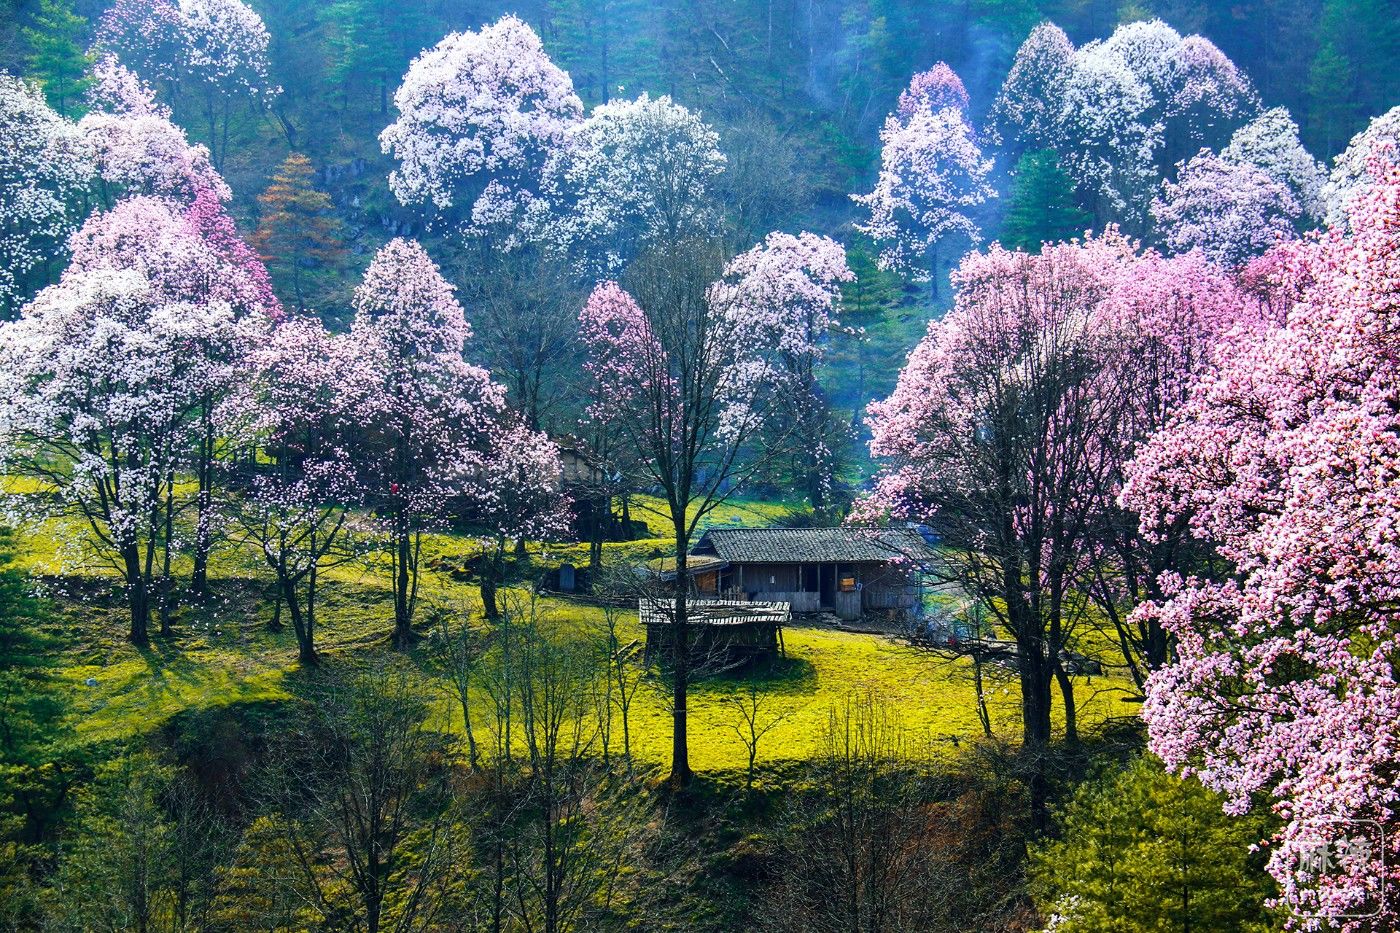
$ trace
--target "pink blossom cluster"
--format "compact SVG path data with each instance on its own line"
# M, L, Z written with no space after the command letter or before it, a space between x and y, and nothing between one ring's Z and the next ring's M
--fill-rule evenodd
M1389 152L1372 161L1371 183L1352 199L1347 222L1316 242L1278 246L1251 277L1276 287L1291 304L1282 323L1237 344L1203 380L1165 431L1154 437L1131 465L1123 502L1140 513L1149 534L1183 523L1229 562L1230 572L1218 578L1169 577L1164 597L1137 610L1173 633L1178 660L1152 676L1144 712L1153 749L1164 761L1225 793L1236 812L1268 797L1285 826L1271 848L1270 868L1299 927L1314 916L1351 931L1390 929L1397 923L1393 895L1377 918L1356 920L1380 905L1380 886L1400 883L1395 834L1360 858L1334 860L1322 869L1309 856L1324 828L1370 820L1392 828L1397 800L1396 765L1400 718L1395 608L1400 594L1400 370L1400 317L1400 173Z
M900 93L896 114L906 120L919 111L938 111L950 108L965 112L969 103L968 93L960 77L944 62L939 61L928 71L917 73L913 76L908 87Z

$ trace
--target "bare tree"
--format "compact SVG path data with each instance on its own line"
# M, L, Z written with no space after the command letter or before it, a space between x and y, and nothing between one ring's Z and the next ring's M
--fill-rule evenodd
M922 842L927 783L921 764L910 755L898 715L873 693L849 697L844 704L832 709L822 735L822 752L814 765L815 791L793 800L785 817L777 860L779 876L767 902L768 929L808 933L923 933L936 928L933 891L940 886L932 848Z
M434 644L436 665L442 674L449 691L461 709L465 736L468 743L469 766L476 771L480 765L480 755L473 727L471 704L475 675L485 648L483 638L471 625L465 612L460 612L454 617L451 613L439 612L434 629Z
M746 789L752 791L760 742L775 728L792 716L794 707L782 705L786 697L764 689L759 679L751 673L745 678L739 690L724 697L722 704L738 718L727 723L744 745L747 755Z
M284 745L269 784L288 848L297 853L303 897L333 926L376 933L382 929L409 930L429 925L446 904L460 865L457 852L462 831L452 788L450 745L426 724L428 705L422 691L404 668L381 666L366 673L320 685L311 698L314 705L306 728Z

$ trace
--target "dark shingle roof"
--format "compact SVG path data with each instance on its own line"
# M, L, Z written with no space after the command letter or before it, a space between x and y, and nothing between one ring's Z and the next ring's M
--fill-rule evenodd
M709 530L696 545L695 552L713 554L729 562L805 563L814 562L883 562L904 558L919 563L927 562L935 556L933 550L918 532L905 528L870 529L866 528L838 527L834 528L733 528Z

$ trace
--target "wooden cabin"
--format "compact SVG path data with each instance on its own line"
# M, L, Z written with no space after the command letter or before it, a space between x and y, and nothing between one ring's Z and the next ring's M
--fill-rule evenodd
M687 602L687 636L692 662L702 669L721 668L779 655L783 652L782 629L790 620L790 606L782 602L692 599ZM639 619L646 631L645 659L647 663L668 657L673 645L674 602L666 598L643 597L639 601Z
M713 589L700 585L712 578L694 576L698 596L752 602L780 602L789 604L794 613L832 612L843 620L855 620L870 612L888 612L908 619L921 612L923 574L937 556L919 532L906 528L836 528L717 528L707 531L693 549L694 556L706 559L705 571L713 571Z

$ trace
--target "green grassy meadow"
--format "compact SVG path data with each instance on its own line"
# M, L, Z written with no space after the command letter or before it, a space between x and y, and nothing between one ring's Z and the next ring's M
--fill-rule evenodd
M115 575L81 548L82 527L58 520L18 538L16 556L51 599L50 625L63 648L57 674L69 685L76 735L86 743L118 740L156 728L181 712L221 705L281 700L295 695L298 678L311 676L297 664L294 634L268 630L272 612L267 575L248 550L226 544L211 564L212 596L202 605L183 604L176 616L174 638L154 638L150 651L138 651L123 640L126 622ZM747 752L733 728L741 721L726 697L749 689L746 677L759 677L762 691L776 695L763 714L782 718L760 744L760 764L804 759L817 752L823 725L833 709L868 690L894 706L910 743L938 755L980 735L969 661L940 659L882 636L795 625L785 630L786 659L767 672L731 672L695 683L691 693L691 761L696 770L714 772L743 768ZM365 664L386 653L392 611L386 571L370 563L348 563L326 571L318 599L318 643L326 664ZM446 611L485 627L476 584L459 580L445 568L481 548L472 538L435 534L426 541L419 618ZM664 678L647 670L631 708L633 754L642 764L668 765L672 730ZM1135 707L1121 701L1125 685L1105 676L1079 686L1081 729L1089 729L1108 718L1134 715ZM605 629L603 609L584 601L544 596L538 606L542 624L601 637ZM996 734L1013 741L1019 733L1019 696L1013 677L993 676L989 704ZM524 581L562 560L586 561L585 545L534 545L516 575ZM712 515L712 524L759 524L774 521L786 507L735 501ZM665 538L606 545L609 559L639 561L667 552ZM444 688L438 707L441 727L461 731L461 712ZM621 612L621 643L643 638L634 610ZM414 654L429 679L426 645ZM614 750L621 748L620 726L615 726ZM634 503L634 518L647 514ZM484 719L486 697L478 697Z

